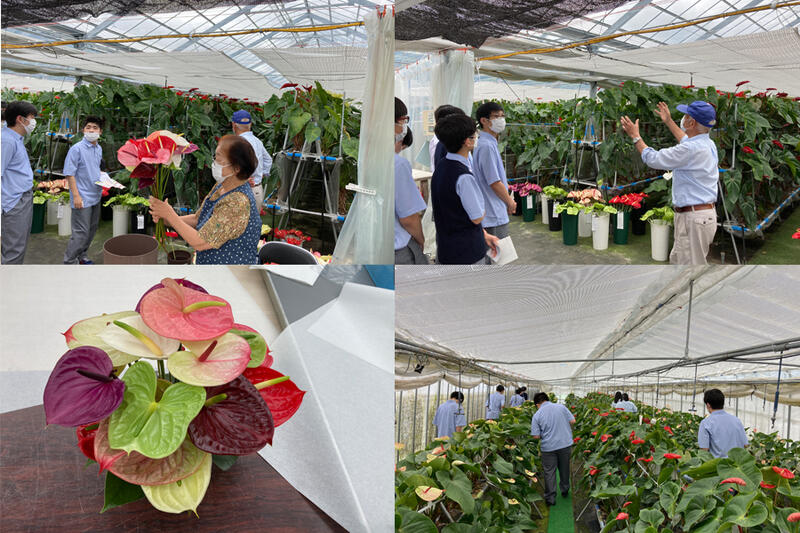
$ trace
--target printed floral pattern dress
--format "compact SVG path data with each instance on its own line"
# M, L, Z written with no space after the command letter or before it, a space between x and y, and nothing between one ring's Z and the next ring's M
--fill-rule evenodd
M217 184L203 201L199 211L197 229L200 236L213 248L197 252L196 264L258 264L258 245L261 229L261 221L255 199L248 182L246 180L243 184L228 192L221 194L221 185Z

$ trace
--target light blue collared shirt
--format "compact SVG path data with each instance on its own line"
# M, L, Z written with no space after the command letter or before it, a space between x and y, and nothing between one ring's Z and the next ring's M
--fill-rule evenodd
M617 404L616 408L623 408L625 412L629 412L636 413L638 412L638 409L635 404L631 401L622 401Z
M531 435L541 437L541 452L549 452L561 449L573 445L572 428L570 422L575 418L566 406L545 401L541 405L533 416L531 424Z
M394 235L394 249L398 250L403 248L409 243L411 236L401 224L399 219L407 217L425 210L427 206L414 182L410 161L395 153L395 212Z
M501 409L505 404L505 399L504 395L498 392L493 392L486 401L485 405L487 409L486 412L486 419L495 419L499 418Z
M483 217L485 213L485 204L482 194L473 174L462 174L458 179L456 183L456 191L469 218L473 220ZM467 158L454 153L447 153L445 157L452 160L458 161L470 168L470 164Z
M272 164L272 159L270 155L266 150L261 140L256 137L252 131L246 131L239 135L249 142L253 148L258 161L258 165L252 176L255 184L260 186L263 176L269 176Z
M698 447L708 449L715 458L725 458L731 448L744 447L749 443L742 423L737 417L723 410L715 410L700 422L698 434Z
M672 197L673 205L677 207L689 206L716 202L719 173L719 160L716 146L707 133L692 137L684 136L678 145L660 150L656 150L649 146L643 150L641 156L644 163L652 168L673 171Z
M463 412L458 402L454 399L450 399L439 406L436 412L433 423L437 428L437 436L440 437L444 436L451 437L457 427L466 425L465 416L462 423Z
M65 160L63 172L65 176L74 176L77 188L83 203L84 208L91 207L99 203L103 188L95 183L100 180L100 165L102 158L102 147L98 144L93 144L84 138L70 147ZM70 204L74 209L74 201L70 189Z
M474 175L484 197L486 214L482 222L483 228L500 226L509 222L508 209L506 205L497 195L491 187L493 183L500 181L507 190L508 186L506 174L499 151L497 139L489 133L483 133L480 137L474 152Z
M518 394L516 394L512 396L512 397L509 404L510 407L516 407L521 406L524 402L524 400L522 396Z
M33 188L33 173L27 151L24 145L24 137L8 127L4 127L0 134L1 156L2 164L0 175L2 186L2 211L7 212L15 207L23 194Z

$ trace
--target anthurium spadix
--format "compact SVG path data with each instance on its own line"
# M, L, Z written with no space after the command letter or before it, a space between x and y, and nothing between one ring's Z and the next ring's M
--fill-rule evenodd
M237 335L246 340L249 344L251 349L250 360L247 365L248 369L260 366L271 366L272 362L272 357L268 355L268 347L265 339L255 330L247 326L240 324L235 324L229 332Z
M233 333L227 333L216 339L209 341L183 342L186 350L173 353L169 358L168 367L171 374L182 382L199 386L213 386L225 384L231 381L241 374L251 360L251 347L247 340Z
M50 375L44 391L43 400L47 424L54 424L71 427L92 423L105 418L115 410L122 403L126 385L113 374L113 365L111 360L103 350L92 346L82 346L68 351L59 359Z
M113 348L99 337L106 327L115 320L119 320L137 315L132 311L123 311L115 313L107 314L82 320L72 325L64 334L67 344L71 348L75 348L79 346L94 346L106 352L115 367L122 366L139 359L137 356L122 352Z
M228 332L234 324L232 311L228 302L221 298L198 291L181 285L171 278L165 278L162 282L164 288L154 290L145 295L141 301L140 313L145 323L157 333L167 337L180 339L184 341L201 341L214 339Z
M127 482L138 485L164 485L183 479L194 473L201 465L206 454L199 450L187 437L176 451L166 457L159 459L151 459L135 451L129 454L122 450L116 450L111 448L108 443L108 420L103 420L99 425L94 442L95 457L100 467L101 472L107 470Z
M293 416L300 406L304 395L306 391L301 390L287 377L275 370L265 367L247 368L243 374L258 389L261 396L265 401L270 410L276 427L280 425Z
M266 445L271 444L275 426L269 409L256 388L244 376L239 376L228 384L206 388L207 399L203 408L189 426L189 436L197 447L207 452L218 455L244 455L256 452Z
M146 456L153 459L163 458L173 453L184 441L189 424L203 406L205 399L205 389L183 383L172 384L164 391L160 400L156 401L157 380L152 365L143 361L138 361L128 368L122 378L126 386L124 398L121 405L110 417L108 434L110 447L128 452L137 451Z
M207 294L207 291L203 287L185 279L182 278L173 280L178 284L198 291ZM135 308L135 312L139 313L141 308L141 303L144 297L148 294L154 290L164 288L164 286L162 283L158 283L146 291L144 295L140 299Z
M180 341L160 335L147 326L140 315L135 315L112 321L99 335L100 339L116 350L138 357L154 359L165 359L180 348Z
M181 480L166 485L142 486L145 495L149 502L158 510L170 513L180 513L190 510L197 515L197 508L204 498L211 477L212 455L204 452L204 457L200 467L191 475Z

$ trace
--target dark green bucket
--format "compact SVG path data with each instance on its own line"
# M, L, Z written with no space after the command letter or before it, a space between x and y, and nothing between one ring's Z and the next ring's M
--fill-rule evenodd
M40 233L44 231L45 222L46 214L46 203L37 204L35 202L33 205L33 213L32 218L31 233Z
M520 199L522 206L522 210L523 220L526 222L533 222L536 214L536 200L533 194L529 194L526 196L521 196Z
M578 238L578 215L573 215L567 214L565 210L560 215L562 218L562 233L563 243L566 245L576 245Z
M611 222L613 230L613 243L623 245L628 244L628 238L630 227L630 212L627 211L611 215ZM622 218L622 226L621 228L618 219L621 214Z

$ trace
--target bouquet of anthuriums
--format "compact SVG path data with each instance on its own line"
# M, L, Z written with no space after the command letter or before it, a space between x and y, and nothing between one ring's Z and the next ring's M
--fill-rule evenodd
M47 423L77 428L79 449L91 460L99 464L100 472L107 470L104 510L146 497L155 508L165 512L196 511L210 483L212 462L227 470L238 456L255 453L272 442L274 429L296 413L305 393L285 376L271 368L272 361L265 339L251 328L234 322L231 304L188 281L167 278L144 293L134 310L106 314L77 322L64 334L70 349L57 361L44 390L44 406Z

